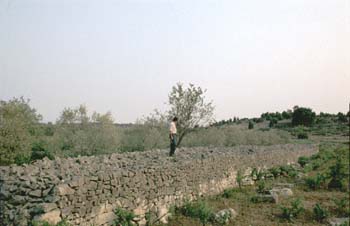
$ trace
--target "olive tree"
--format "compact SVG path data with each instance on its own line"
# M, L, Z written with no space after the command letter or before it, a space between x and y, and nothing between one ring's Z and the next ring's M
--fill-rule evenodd
M76 108L65 108L62 112L57 122L57 130L52 147L58 155L70 156L83 155L90 155L110 153L117 149L120 138L111 113L109 112L102 114L95 112L90 116L89 115L86 106L82 105Z
M214 107L212 101L206 102L205 96L206 90L203 90L201 87L190 84L187 88L181 83L177 83L172 89L168 97L168 104L170 108L166 114L169 120L176 116L178 119L177 126L179 139L177 145L179 146L186 135L192 131L195 127L208 124L213 121L213 115Z
M14 163L16 158L23 157L28 157L31 152L32 145L37 135L39 122L42 120L42 116L36 112L36 110L29 105L29 100L27 100L22 97L18 98L14 98L8 101L0 100L0 165L4 165Z

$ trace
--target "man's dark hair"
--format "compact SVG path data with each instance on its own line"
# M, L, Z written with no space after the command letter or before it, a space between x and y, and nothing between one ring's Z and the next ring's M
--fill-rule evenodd
M174 122L178 121L178 118L176 117L174 117L172 121L174 121Z

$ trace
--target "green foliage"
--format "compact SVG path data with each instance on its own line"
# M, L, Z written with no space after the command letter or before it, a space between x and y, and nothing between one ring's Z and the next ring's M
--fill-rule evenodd
M262 169L253 168L253 169L251 173L252 179L255 181L259 181L263 179L265 175L266 174L264 170Z
M17 154L14 158L14 163L18 165L29 164L31 161L31 159L29 155L28 154L20 153L22 154Z
M251 121L249 121L248 125L248 129L253 129L254 127L254 123Z
M281 175L287 176L290 177L295 178L298 174L297 170L291 165L283 165L285 166L280 166Z
M310 126L314 123L316 116L315 112L311 111L313 110L309 108L298 107L293 111L292 118L292 125L295 126L302 125L306 126Z
M205 98L205 94L206 90L204 90L200 87L197 87L191 83L186 89L181 82L172 87L172 90L169 95L168 104L170 109L166 114L169 120L175 116L178 118L177 126L179 138L177 144L179 147L185 135L192 131L193 129L199 125L203 125L211 123L213 120L213 115L214 107L212 102L206 102Z
M274 177L275 178L276 178L281 174L281 170L280 167L273 167L268 170Z
M346 197L342 199L335 199L333 200L335 205L336 205L336 209L337 213L340 217L344 217L342 216L348 217L350 216L349 201L348 197Z
M303 126L298 126L294 128L291 133L299 139L308 139L308 133L307 130L309 129Z
M267 112L262 114L261 117L262 118L269 121L274 121L272 122L276 123L281 120L285 119L289 119L291 118L291 114L292 114L291 110L286 110L288 111L283 111L282 113L278 112L272 113Z
M145 214L145 218L146 222L145 226L152 226L153 224L153 223L157 220L153 218L155 218L155 213L151 212L152 211L147 211ZM170 210L169 211L170 213Z
M43 142L44 141L38 141L40 142L35 142L32 147L32 151L30 159L32 161L38 160L42 159L46 157L52 160L54 158L53 154L49 152L46 146L48 145Z
M222 120L215 122L209 125L212 126L217 126L215 127L226 125L231 125L236 123L240 120L239 119L238 117L234 117L233 119L231 118L226 120Z
M136 220L137 216L134 213L127 210L125 210L121 208L117 208L115 211L116 219L115 217L115 222L114 222L116 226L133 226L137 225L137 221Z
M283 206L280 207L282 211L281 218L285 219L289 221L293 221L294 218L296 218L305 210L302 203L301 199L296 199L292 201L290 206L289 207Z
M297 134L297 138L300 139L308 139L308 135L307 132L303 131L304 132L300 132Z
M199 219L203 226L210 222L213 222L215 218L214 215L213 210L209 207L207 203L203 201L194 202L192 203L187 201L184 205L180 210L181 213L185 216L197 219Z
M337 115L337 119L339 122L343 122L344 123L345 121L345 124L348 120L346 115L341 112L340 111Z
M235 197L238 191L237 190L237 189L232 188L230 189L225 189L222 195L222 197L227 198L225 199L229 199Z
M266 187L266 185L264 181L259 181L258 184L257 192L263 194L267 192L268 190Z
M339 156L337 156L336 161L336 163L330 167L329 171L329 175L331 179L328 185L328 188L331 189L343 189L344 187L343 182L345 179L347 175L344 164Z
M323 175L318 173L315 177L309 177L305 179L305 182L309 189L315 190L319 189L323 186L325 185L326 180L326 176Z
M301 167L303 167L310 162L310 161L309 157L302 156L298 158L298 162Z
M278 120L274 118L270 120L269 124L269 128L271 128L275 126L278 122Z
M120 138L116 127L113 123L113 119L111 113L101 114L94 112L90 117L88 114L87 108L82 105L74 109L67 108L63 110L59 119L56 124L57 128L53 137L51 138L49 148L56 154L66 156L89 155L104 154L113 152L117 150L119 144Z
M316 220L320 222L324 221L329 215L329 214L328 210L324 208L318 203L314 206L313 211L314 215Z
M159 148L166 148L169 146L168 129L166 123L159 119L153 117L151 118L149 117L128 128L123 129L121 132L121 139L120 143L119 148L122 152L137 151L141 151L154 149Z
M14 98L8 101L0 101L0 165L5 165L14 163L16 158L17 162L25 161L30 155L32 142L35 140L37 135L39 126L39 121L43 118L36 111L35 109L30 107L29 100L25 100L22 96L21 98Z
M349 221L347 221L343 223L337 226L349 226L350 225Z

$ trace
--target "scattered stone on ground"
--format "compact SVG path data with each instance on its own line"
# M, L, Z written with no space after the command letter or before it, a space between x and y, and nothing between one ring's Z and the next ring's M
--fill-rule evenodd
M276 194L259 194L257 195L252 197L252 201L256 203L278 203L278 195Z
M349 222L349 218L332 218L328 220L329 225L332 226L339 226L347 222Z
M287 198L293 196L293 191L289 188L274 188L269 191L271 195L276 195L283 198Z
M215 214L215 218L219 223L222 220L224 220L224 223L227 223L233 219L237 217L238 214L237 213L234 209L230 208L226 208L228 209L224 209L219 211Z

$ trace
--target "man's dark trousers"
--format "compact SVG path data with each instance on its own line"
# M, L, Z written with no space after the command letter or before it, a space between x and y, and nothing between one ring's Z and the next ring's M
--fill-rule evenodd
M177 142L175 133L174 135L173 133L172 138L170 136L170 154L168 155L172 156L174 155L176 148Z

